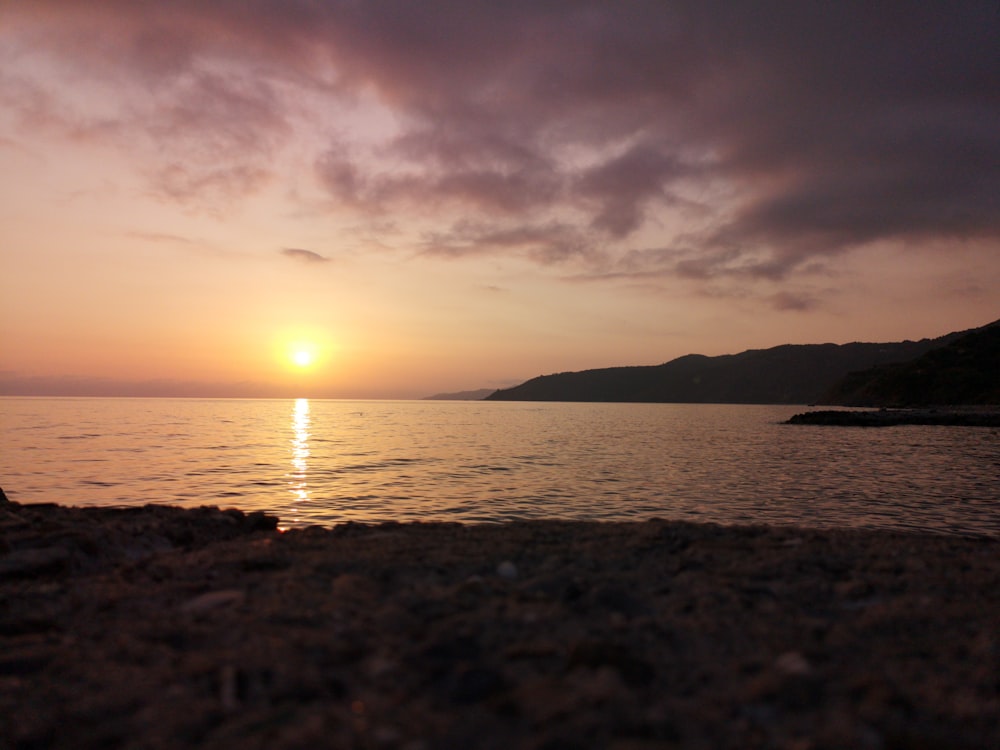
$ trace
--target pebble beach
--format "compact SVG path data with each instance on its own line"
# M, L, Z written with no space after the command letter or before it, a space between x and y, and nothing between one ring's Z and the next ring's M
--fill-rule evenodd
M498 748L795 748L1000 748L1000 540L989 538L786 527L703 525L656 520L628 523L538 521L474 525L435 523L350 524L277 531L278 519L262 513L149 506L121 509L19 504L0 499L0 747L5 748Z

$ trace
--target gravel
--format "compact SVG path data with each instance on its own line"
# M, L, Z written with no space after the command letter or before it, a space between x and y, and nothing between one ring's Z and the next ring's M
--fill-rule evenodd
M658 520L633 523L532 522L467 526L446 523L356 524L278 532L273 516L212 508L187 510L157 505L118 510L0 502L0 748L379 748L409 750L440 748L787 748L958 749L1000 748L1000 544L997 539L784 527L699 525Z

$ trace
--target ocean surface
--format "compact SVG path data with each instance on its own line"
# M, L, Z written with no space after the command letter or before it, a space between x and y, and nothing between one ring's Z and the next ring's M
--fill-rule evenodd
M873 528L1000 536L1000 430L988 428L905 426L872 429L784 425L780 423L805 407L783 406L392 401L1 398L0 407L0 484L13 501L84 505L133 505L149 503L235 507L278 514L284 527L357 521L434 520L489 522L534 518L640 520L652 517L733 524L761 523Z

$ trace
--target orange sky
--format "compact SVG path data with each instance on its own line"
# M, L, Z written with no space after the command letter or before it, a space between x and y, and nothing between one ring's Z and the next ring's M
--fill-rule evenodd
M952 10L946 16L809 8L761 19L752 4L632 3L621 13L604 3L540 4L220 2L41 2L0 4L0 392L410 398L442 391L508 386L542 373L626 364L656 364L693 351L711 355L789 343L920 338L985 324L1000 317L1000 187L995 16ZM290 358L299 343L315 353L311 366L298 368Z

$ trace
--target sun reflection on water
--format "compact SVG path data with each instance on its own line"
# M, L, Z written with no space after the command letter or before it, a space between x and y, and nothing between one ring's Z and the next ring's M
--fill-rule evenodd
M287 474L290 491L295 502L304 502L309 500L309 492L307 479L308 463L310 452L309 444L311 421L309 399L300 398L295 401L292 412L292 422L293 436L291 440L291 456L292 470Z

